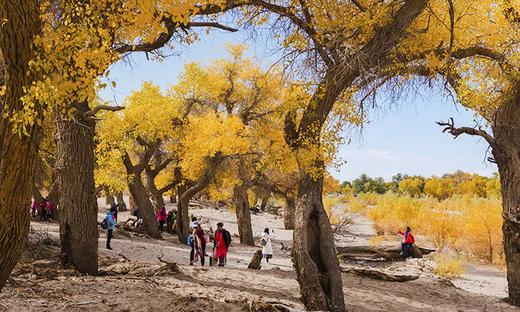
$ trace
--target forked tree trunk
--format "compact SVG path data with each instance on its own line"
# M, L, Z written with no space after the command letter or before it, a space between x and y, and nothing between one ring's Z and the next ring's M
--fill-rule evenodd
M145 181L144 181L146 184L146 188L152 200L153 205L155 212L157 212L163 207L165 207L165 202L162 193L160 192L155 184L154 177L147 171L145 171L146 175Z
M178 232L178 237L181 243L187 244L187 239L190 233L189 206L190 200L209 185L215 176L217 168L223 159L220 153L217 153L216 155L208 159L207 167L202 177L193 185L188 187L183 184L179 184L177 188L177 194L179 194L177 217L177 221L176 221ZM179 182L183 179L179 178Z
M159 229L152 203L149 198L141 176L145 165L150 160L145 158L141 159L138 165L133 165L129 155L125 152L123 160L129 178L128 181L128 188L137 206L140 210L141 216L142 217L146 232L151 238L162 239L162 236Z
M116 197L118 206L118 210L121 211L128 211L128 209L124 200L124 197L122 192L118 192L117 194L116 192Z
M322 203L323 179L314 180L311 176L306 174L300 184L296 204L294 228L293 260L301 292L303 302L308 310L322 310L327 306L329 311L345 311L344 297L339 262L336 254L332 229L326 212Z
M493 130L495 141L492 152L495 160L498 166L501 184L502 201L504 221L503 226L503 243L506 260L509 297L509 302L516 306L520 306L520 82L516 83L516 91L510 99L499 109L494 121Z
M73 120L67 120L62 116L57 115L57 162L56 167L58 172L60 217L60 236L62 255L62 261L63 265L72 264L80 272L88 274L96 274L98 270L98 227L97 218L98 210L94 177L94 147L95 123L93 119L84 117L84 113L90 110L87 103L77 104L77 110Z
M234 187L233 194L233 203L236 210L238 230L241 243L252 246L255 244L253 234L251 220L251 213L247 191L248 189L244 182L241 184Z
M286 208L285 207L284 218L284 226L286 230L293 230L294 228L294 219L296 207L296 201L294 197L290 196L285 196Z
M1 117L0 122L0 267L0 290L3 288L26 245L29 227L29 211L31 194L34 183L34 170L39 142L40 127L36 124L28 125L26 129L30 136L20 136L12 131L12 126L6 117ZM34 74L28 74L28 63L33 57L33 39L40 31L39 6L37 1L27 0L13 0L9 1L0 1L0 19L2 23L0 30L0 50L2 54L0 58L0 84L6 85L6 95L0 96L1 106L10 116L22 110L23 104L20 100L24 93L24 88L28 88L34 79ZM37 102L35 108L41 114L41 108ZM35 118L42 118L40 114Z
M137 206L140 210L146 232L150 237L158 239L162 239L162 236L159 230L158 224L156 220L156 215L154 211L153 205L149 198L140 176L141 175L134 174L134 176L128 184L129 189L131 194L135 201Z

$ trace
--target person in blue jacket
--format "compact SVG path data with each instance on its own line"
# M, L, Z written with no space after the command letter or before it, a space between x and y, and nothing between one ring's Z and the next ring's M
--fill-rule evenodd
M111 245L111 241L114 229L115 229L116 224L116 220L115 215L117 212L117 205L112 205L110 209L107 213L106 215L107 227L107 237L106 248L110 250L112 250Z

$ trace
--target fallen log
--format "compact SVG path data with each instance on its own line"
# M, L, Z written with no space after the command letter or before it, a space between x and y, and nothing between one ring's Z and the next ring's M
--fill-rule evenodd
M394 282L403 282L415 280L419 278L419 274L403 274L396 272L392 272L388 270L383 270L371 268L346 268L342 267L341 271L345 273L350 273L359 275L370 278L375 279Z
M362 246L347 246L337 247L337 251L340 257L346 260L351 259L373 259L382 258L386 260L393 261L397 261L403 259L400 253L400 247L392 246L378 246L364 245ZM413 258L421 258L425 255L430 253L435 252L435 250L421 247L414 245L413 250Z

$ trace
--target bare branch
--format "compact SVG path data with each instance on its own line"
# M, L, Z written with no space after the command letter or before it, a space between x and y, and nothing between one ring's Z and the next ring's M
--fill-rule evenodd
M495 144L495 141L493 137L480 127L479 128L463 127L457 128L454 124L454 119L450 118L448 122L441 122L443 121L436 122L439 126L444 127L443 133L447 132L454 136L455 140L459 135L464 134L475 136L479 136L485 139L490 145L492 148Z
M239 30L238 29L228 26L221 24L217 22L189 22L186 27L186 28L199 27L210 27L220 29L231 32L235 32Z
M121 106L100 105L99 105L88 111L83 115L88 116L95 116L98 112L102 110L113 111L119 111L125 109L125 107Z

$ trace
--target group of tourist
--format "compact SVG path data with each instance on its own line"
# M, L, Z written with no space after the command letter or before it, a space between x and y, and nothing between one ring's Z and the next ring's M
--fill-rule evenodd
M50 221L55 219L56 206L46 197L47 198L42 198L40 202L37 202L34 198L31 205L31 214L32 218L33 218L40 221Z
M216 231L214 233L214 242L212 252L208 255L206 249L207 244L209 240L206 236L206 232L202 228L201 224L196 217L192 217L191 228L191 233L188 238L187 243L191 248L190 253L190 260L189 264L193 265L200 260L201 267L205 265L205 258L209 257L211 266L215 260L217 266L221 267L225 266L227 259L227 254L232 240L230 232L225 229L223 222L218 222ZM112 204L101 225L107 232L106 249L112 250L111 243L114 229L117 223L117 213L118 209L116 204ZM157 220L160 232L163 232L165 222L168 233L173 231L176 215L175 209L171 210L167 212L164 206L157 213ZM271 236L268 228L265 228L261 236L261 243L263 256L268 263L273 255ZM137 222L142 221L138 207L133 214L137 219Z

